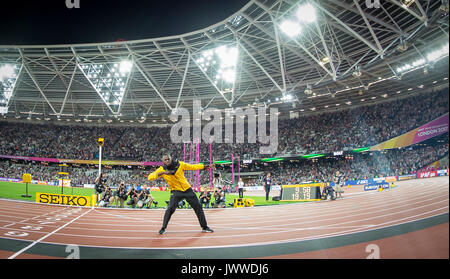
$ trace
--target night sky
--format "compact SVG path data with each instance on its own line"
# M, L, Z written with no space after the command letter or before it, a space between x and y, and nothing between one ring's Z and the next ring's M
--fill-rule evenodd
M2 1L1 6L2 11L0 15L0 45L47 44L62 44L108 42L120 39L128 40L153 38L181 34L207 27L227 18L247 4L249 0L146 0L79 0L80 8L67 9L65 0L14 0L12 1Z

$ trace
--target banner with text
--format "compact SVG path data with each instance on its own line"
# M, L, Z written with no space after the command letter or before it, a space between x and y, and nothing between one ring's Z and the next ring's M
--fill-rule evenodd
M68 195L57 194L43 193L37 192L36 195L36 203L42 203L51 204L62 205L85 206L92 206L92 197L88 196Z
M449 132L449 115L448 113L426 124L399 136L371 147L370 149L371 151L404 147L421 142L426 140L443 134Z

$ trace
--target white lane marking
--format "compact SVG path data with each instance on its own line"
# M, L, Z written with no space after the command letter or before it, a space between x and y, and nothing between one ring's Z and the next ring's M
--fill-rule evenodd
M135 250L173 250L178 249L182 250L193 249L198 250L198 249L221 248L247 247L250 246L263 246L277 244L283 244L302 241L322 239L330 237L335 237L354 234L359 232L347 233L355 230L347 230L349 231L338 232L340 233L323 234L318 236L312 237L301 238L292 240L282 241L260 242L252 243L248 243L231 245L209 246L201 246L203 247L196 246L188 247L184 246L180 247L128 247L106 246L82 245L83 247L106 248L124 249ZM398 224L379 227L363 231L364 232L369 232L375 230L392 227L412 222L410 221L406 221ZM443 214L439 213L434 215L417 219L413 221L418 221L438 216ZM42 242L47 244L66 245L68 243L47 242ZM154 239L163 239L160 237L158 238L151 238ZM186 239L186 237L182 237L181 239ZM422 214L418 214L417 216L424 215Z
M42 241L48 237L52 235L58 231L62 229L68 225L82 217L93 210L94 209L89 209L89 210L75 218L65 224L61 226L55 230L49 233L37 240L32 243L14 254L7 259L13 259L38 243Z

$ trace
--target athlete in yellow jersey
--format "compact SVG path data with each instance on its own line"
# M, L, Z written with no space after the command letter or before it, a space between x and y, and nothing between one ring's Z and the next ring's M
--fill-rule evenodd
M192 189L191 186L184 175L184 170L209 170L210 168L214 168L214 165L192 164L188 164L181 161L173 160L169 154L163 155L163 161L164 165L159 168L148 176L148 180L154 180L161 177L166 181L171 191L170 200L164 216L163 225L158 234L164 234L169 221L172 215L175 211L179 202L184 199L187 201L194 210L196 214L203 232L214 232L207 225L206 219L202 208L196 195Z

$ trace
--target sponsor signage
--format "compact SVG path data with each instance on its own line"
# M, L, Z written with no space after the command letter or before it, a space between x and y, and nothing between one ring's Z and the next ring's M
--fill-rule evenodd
M416 178L416 174L410 174L406 175L402 175L398 176L398 180L400 181L402 180L406 180L415 179Z
M426 124L401 135L371 147L370 149L371 151L376 150L389 149L393 148L404 147L421 142L426 140L443 134L448 133L449 121L449 115L448 113Z
M69 179L59 179L58 184L58 186L70 187L71 185L71 180Z
M7 182L14 182L19 183L23 181L20 179L15 179L0 177L0 181Z
M372 184L386 182L385 177L380 177L382 178L365 179L361 180L349 180L345 182L345 185L368 185Z
M39 203L53 204L60 205L86 206L92 206L92 197L87 196L69 195L56 194L44 193L37 192L36 195L36 202Z
M397 181L397 177L395 176L388 176L390 177L385 177L385 181L388 182L392 182Z
M264 190L264 187L262 186L246 186L244 187L245 191L260 191Z
M428 178L435 177L437 176L437 172L435 171L425 171L423 172L419 172L418 174L418 178Z
M385 189L389 189L389 184L387 183L378 183L380 184L376 184L364 185L364 191L368 191L377 190L379 186L382 186L384 190Z

